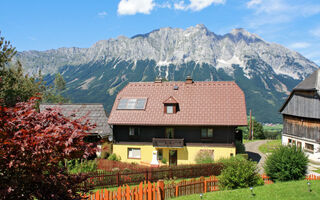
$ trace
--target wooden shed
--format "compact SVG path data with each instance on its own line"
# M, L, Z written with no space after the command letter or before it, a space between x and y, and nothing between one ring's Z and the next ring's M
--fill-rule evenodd
M316 71L295 87L281 108L280 111L283 116L283 127L282 144L285 145L291 144L303 149L309 156L309 159L320 162L320 69Z

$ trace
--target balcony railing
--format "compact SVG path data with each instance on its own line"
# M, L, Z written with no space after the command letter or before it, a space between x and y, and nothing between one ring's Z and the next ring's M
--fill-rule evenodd
M180 148L184 146L184 139L177 139L161 138L153 138L153 146L156 147L180 147Z

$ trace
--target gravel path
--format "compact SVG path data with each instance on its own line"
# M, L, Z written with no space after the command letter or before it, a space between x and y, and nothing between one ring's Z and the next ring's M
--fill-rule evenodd
M249 158L250 158L258 163L259 172L260 174L264 173L263 165L265 161L266 157L267 156L258 150L259 146L268 142L270 140L257 140L259 141L249 142L244 144L246 149L246 153L248 153Z

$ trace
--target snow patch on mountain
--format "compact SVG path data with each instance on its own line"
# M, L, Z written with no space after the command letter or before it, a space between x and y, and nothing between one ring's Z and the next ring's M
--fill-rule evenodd
M19 59L28 73L35 74L40 69L45 73L56 73L60 67L68 65L78 66L82 64L114 60L113 69L122 61L134 62L133 70L135 69L137 60L154 60L158 66L168 66L171 64L179 66L185 63L192 62L201 64L206 63L218 69L222 68L229 74L233 73L232 65L238 65L244 70L246 78L252 78L252 74L259 68L259 70L266 70L266 66L248 66L248 61L253 60L258 60L258 63L266 63L277 74L286 75L299 80L304 78L318 68L315 63L305 58L298 53L290 50L280 45L266 42L257 35L249 32L243 29L233 29L230 33L223 35L218 35L210 31L203 25L197 25L186 29L174 28L162 28L146 34L137 35L131 38L120 36L115 39L103 40L99 41L89 48L60 48L55 50L41 51L29 51L19 52L14 59ZM168 70L165 75L168 76Z

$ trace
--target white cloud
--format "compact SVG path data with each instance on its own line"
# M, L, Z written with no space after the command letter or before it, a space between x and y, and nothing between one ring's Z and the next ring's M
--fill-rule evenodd
M158 4L155 6L161 8L166 8L171 9L172 7L172 5L168 2L164 2L166 3Z
M313 36L318 37L320 37L320 27L318 27L312 30L310 30L310 32Z
M152 11L155 6L155 2L154 4L153 0L121 0L118 5L118 14L121 15L134 15L138 13L148 14Z
M295 49L302 49L306 48L310 46L310 43L304 42L295 42L297 43L293 43L289 45L290 48Z
M174 9L179 10L186 10L199 11L203 9L212 5L213 4L223 4L227 1L225 0L190 0L190 2L187 6L184 1L179 1L178 3L174 3Z
M253 16L248 17L248 23L250 27L255 27L267 24L277 24L290 22L297 18L302 17L306 17L314 15L320 13L320 4L306 3L302 1L282 0L249 0L246 4L247 8L254 11Z
M190 0L190 6L189 4L188 8L194 11L199 11L213 4L224 4L225 2L225 0Z
M253 6L258 5L262 3L262 0L249 0L251 1L247 2L247 6L248 8L252 8Z
M174 3L174 9L179 10L186 10L187 8L187 6L186 6L184 1L181 1L177 3Z
M103 12L99 12L98 15L98 16L103 18L104 17L108 14L107 13L106 11L101 11Z

